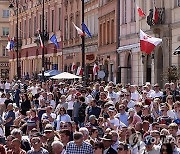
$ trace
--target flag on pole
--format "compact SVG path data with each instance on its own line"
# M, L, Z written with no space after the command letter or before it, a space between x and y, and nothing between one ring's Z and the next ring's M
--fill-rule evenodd
M82 36L84 35L83 31L72 22L74 26L77 31L78 34Z
M82 73L82 69L80 65L77 70L76 75L81 76L82 76L83 72Z
M159 15L158 14L158 10L155 6L153 12L153 20L156 25L158 22Z
M56 48L59 48L60 47L57 41L57 38L55 34L53 34L50 39L51 42L55 44Z
M41 35L39 33L39 37L41 48L44 48L43 41L42 43Z
M8 43L6 47L7 50L12 50L14 47L14 37L12 40L8 35Z
M88 28L85 24L86 23L82 23L82 29L91 39L92 37L92 36Z
M95 63L93 69L93 74L94 76L98 74L97 73L99 69L98 65Z
M146 53L149 54L154 50L154 48L162 42L162 39L153 37L150 36L145 33L140 29L140 47L141 51Z
M142 17L147 16L145 14L140 7L136 4L137 10L140 17Z
M71 70L73 73L76 67L76 64L75 66L74 61L71 67Z

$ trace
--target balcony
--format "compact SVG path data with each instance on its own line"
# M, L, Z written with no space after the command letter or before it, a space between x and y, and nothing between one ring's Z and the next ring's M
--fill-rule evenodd
M158 19L156 23L153 18L155 17L153 17L154 15L154 9L153 9L148 10L150 11L149 15L147 17L147 23L149 26L160 25L161 25L165 23L165 8L157 8L158 14Z

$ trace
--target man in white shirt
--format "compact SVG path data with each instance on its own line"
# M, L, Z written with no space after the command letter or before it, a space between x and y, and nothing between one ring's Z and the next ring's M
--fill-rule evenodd
M138 102L139 100L139 94L136 89L135 86L136 85L132 85L130 86L131 96L131 100L134 100L132 101Z
M108 89L108 93L107 98L111 99L112 100L115 105L116 103L118 98L117 94L113 91L113 87L111 86L109 86Z
M154 87L154 91L155 92L151 93L151 98L155 98L160 97L162 98L163 97L163 93L164 92L160 91L160 88L158 84L155 84Z
M6 79L5 88L5 92L8 93L10 89L11 85L8 79Z

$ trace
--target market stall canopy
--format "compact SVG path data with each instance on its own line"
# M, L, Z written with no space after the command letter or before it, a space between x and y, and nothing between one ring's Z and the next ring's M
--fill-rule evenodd
M50 78L53 79L79 79L83 77L81 77L67 72L62 72L64 73L61 73Z
M57 75L61 73L62 72L60 72L57 70L49 70L44 72L44 76L49 77ZM39 73L41 74L37 74L40 76L42 76L42 73Z

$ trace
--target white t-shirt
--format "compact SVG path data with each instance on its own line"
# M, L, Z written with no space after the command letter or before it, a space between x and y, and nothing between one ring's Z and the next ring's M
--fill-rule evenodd
M161 91L157 92L158 93L155 92L151 93L151 98L162 97L163 96L163 92Z
M44 120L44 119L48 119L47 113L45 113L43 114L41 119ZM55 121L56 118L56 114L55 113L51 113L50 115ZM54 126L54 121L50 123L52 124L50 125Z
M65 115L58 115L56 121L57 121L57 125L56 130L60 130L60 123L61 121L66 122L70 122L71 120L70 116L67 114L63 114Z
M11 84L7 82L5 84L5 89L10 89Z
M138 101L139 99L139 93L138 92L135 92L131 93L131 99L135 101Z
M108 118L108 119L113 126L117 126L117 130L118 128L120 124L119 125L119 120L116 118L110 120L110 118ZM105 124L105 125L110 128L108 125L107 121Z
M34 97L36 93L37 95L37 87L32 86L31 88L31 92Z
M50 100L50 104L53 108L54 110L56 106L56 102L54 100Z

